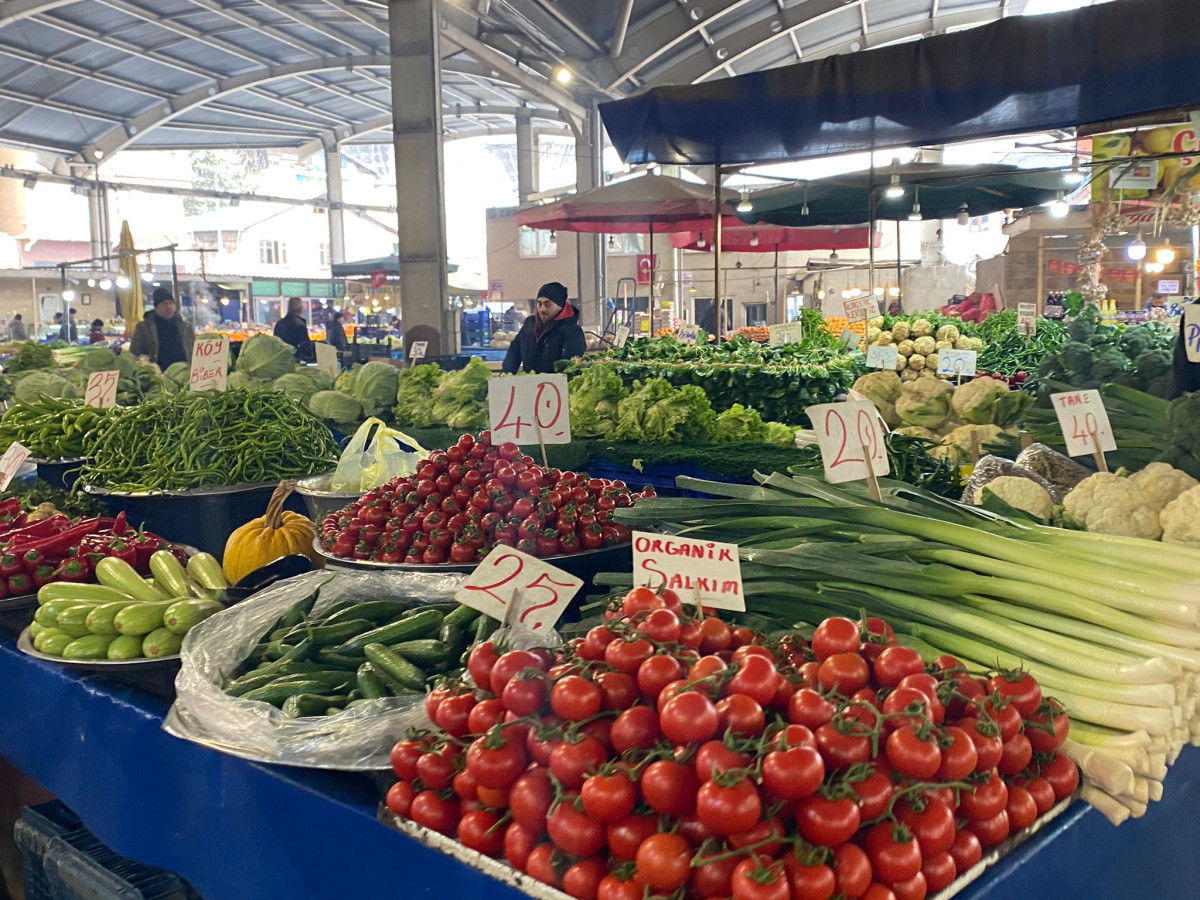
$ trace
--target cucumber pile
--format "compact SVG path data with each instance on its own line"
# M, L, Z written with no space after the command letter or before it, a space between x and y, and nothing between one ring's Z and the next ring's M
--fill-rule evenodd
M115 558L104 558L95 570L101 584L56 582L44 585L38 592L38 609L29 633L35 650L47 655L70 660L123 661L141 658L159 658L177 655L186 632L225 607L216 599L225 584L212 581L212 566L203 559L186 571L169 551L157 551L150 561L154 579L142 579L128 563Z
M486 639L499 624L470 608L453 603L421 604L414 600L339 601L316 615L311 612L319 596L319 587L298 602L277 621L224 688L227 694L244 700L266 702L278 708L289 718L332 715L370 700L425 693L427 678L461 667L472 646Z

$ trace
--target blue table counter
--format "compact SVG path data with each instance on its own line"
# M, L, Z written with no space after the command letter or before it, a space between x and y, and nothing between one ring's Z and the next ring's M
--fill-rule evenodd
M249 900L440 896L518 900L524 894L375 821L379 791L370 777L268 766L244 761L174 738L160 729L167 703L136 691L121 689L19 653L12 637L0 637L0 754L51 791L76 812L100 839L121 855L180 873L208 900ZM1053 897L1057 900L1200 896L1200 752L1188 748L1167 778L1164 801L1152 805L1146 817L1115 828L1091 809L1078 802L959 894L970 900L1024 900Z

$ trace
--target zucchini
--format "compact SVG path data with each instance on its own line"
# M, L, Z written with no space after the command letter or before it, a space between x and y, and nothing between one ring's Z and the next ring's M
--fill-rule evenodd
M129 606L136 605L139 601L131 600L118 601L96 605L87 616L85 622L89 631L95 634L115 635L118 633L114 623L116 615L123 609Z
M143 655L148 658L157 658L176 655L181 651L182 637L163 627L150 632L143 640L142 649Z
M347 701L345 697L322 695L311 693L302 693L290 696L282 703L282 711L284 716L290 718L296 718L323 715L329 714L328 710L332 709L339 713Z
M201 622L218 612L222 611L224 607L216 601L203 599L184 599L176 601L166 608L163 615L164 626L174 634L183 635Z
M61 654L63 658L80 660L87 659L106 659L108 647L113 640L111 636L89 635L76 638L64 647Z
M367 699L377 699L389 696L390 692L376 673L371 663L363 663L356 672L356 684L363 697Z
M67 646L79 639L54 629L49 629L41 635L41 644L40 651L46 655L59 657L63 656Z
M381 644L372 643L364 646L364 653L377 671L385 672L401 685L412 691L423 691L425 687L425 673L403 657Z
M369 620L376 625L382 625L397 616L407 612L409 605L396 601L367 601L362 603L352 604L325 617L322 622L323 626L334 625L346 620L359 619Z
M171 605L171 600L152 602L140 602L123 608L117 612L113 620L113 626L118 633L130 635L145 635L163 626L163 614L166 608Z
M142 658L144 641L143 637L130 635L114 637L108 647L107 652L107 659L116 661Z
M192 555L187 564L187 575L204 589L211 590L224 590L230 586L224 575L219 562L210 554L202 552Z
M389 645L389 649L416 664L423 666L434 666L447 660L450 655L450 648L441 641L432 639L421 639L417 640L401 642Z
M99 584L85 584L74 582L54 582L42 586L37 593L39 605L43 606L53 601L102 603L123 600L135 599L133 596L121 590Z
M103 585L123 592L134 598L147 603L152 602L170 600L172 596L147 583L128 563L115 557L104 557L95 566L96 579Z
M91 604L77 604L68 607L61 612L57 618L56 625L59 631L77 637L82 637L91 633L86 623L87 618L94 608Z
M193 595L193 585L182 566L169 550L158 550L150 557L150 568L155 584L170 597L187 597Z
M396 621L364 633L344 643L337 648L339 652L347 655L363 651L368 644L377 644L388 645L398 642L427 637L436 633L444 618L441 612L427 608Z

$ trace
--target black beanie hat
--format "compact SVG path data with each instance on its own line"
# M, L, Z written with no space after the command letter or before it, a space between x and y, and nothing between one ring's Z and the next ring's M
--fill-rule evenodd
M163 302L170 301L174 302L175 299L170 288L162 286L155 289L152 296L153 305L156 306Z
M537 297L548 299L560 307L566 306L568 298L568 290L566 286L557 282L553 282L542 285L538 292Z

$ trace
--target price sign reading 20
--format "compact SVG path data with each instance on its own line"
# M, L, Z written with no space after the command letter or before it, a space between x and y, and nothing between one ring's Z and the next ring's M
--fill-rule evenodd
M541 560L510 547L499 545L485 558L459 589L455 597L458 602L499 620L522 625L534 630L551 628L582 585L582 580Z
M494 443L509 441L518 444L565 444L571 441L569 408L566 375L556 374L493 378L489 383L489 418Z
M814 424L828 483L837 483L868 478L867 455L871 461L871 469L877 477L888 474L890 469L879 415L870 401L850 401L845 403L826 404L809 407L805 412Z

